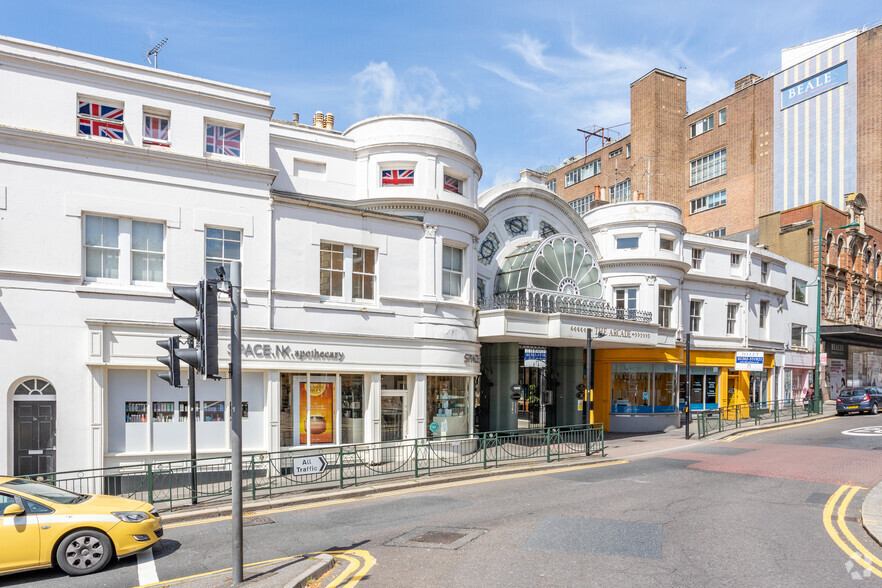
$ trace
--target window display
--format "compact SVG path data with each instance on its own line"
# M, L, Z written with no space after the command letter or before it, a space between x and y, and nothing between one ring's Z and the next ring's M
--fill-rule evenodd
M331 374L316 374L310 376L309 383L301 381L299 387L300 409L300 423L299 427L301 444L334 443L334 403L335 391L334 386L335 376Z
M186 401L179 401L179 411L178 409L179 417L179 422L188 422L188 413L189 403ZM195 401L194 407L195 419L197 422L200 420L201 408L201 401Z
M153 423L171 423L174 419L174 402L153 402Z
M299 411L297 403L298 399L293 392L299 389L299 382L306 382L306 373L282 373L281 378L280 417L280 445L283 447L295 446L295 420L294 415Z
M697 367L693 366L690 370L691 380L691 384L689 387L689 396L690 408L694 410L711 409L718 408L717 389L720 367ZM686 371L685 367L681 367L681 384L685 384Z
M125 402L125 422L130 423L147 423L147 402Z
M221 422L225 420L225 403L222 401L205 401L204 413L204 422Z
M676 393L676 365L656 363L612 363L611 376L612 384L611 413L669 413L675 411Z
M467 434L469 425L468 399L470 395L472 378L464 376L428 376L427 381L427 412L428 432L429 436L440 437Z

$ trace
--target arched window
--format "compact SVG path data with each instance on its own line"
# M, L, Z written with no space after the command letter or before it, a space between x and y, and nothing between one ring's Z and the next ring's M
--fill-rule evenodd
M840 236L837 241L836 246L836 267L839 268L843 267L844 265L842 257L842 253L845 246L844 239Z
M46 380L38 378L28 378L19 384L14 391L14 396L32 396L37 395L50 396L48 395L54 396L56 392L53 386Z

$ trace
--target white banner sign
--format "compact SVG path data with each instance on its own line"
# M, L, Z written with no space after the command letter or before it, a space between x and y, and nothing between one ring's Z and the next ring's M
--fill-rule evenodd
M736 352L735 369L737 371L762 371L764 360L764 352Z

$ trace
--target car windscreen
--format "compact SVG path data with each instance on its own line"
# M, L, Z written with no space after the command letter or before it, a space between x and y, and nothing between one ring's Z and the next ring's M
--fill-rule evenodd
M82 495L71 492L49 485L25 479L14 479L0 484L0 488L4 487L57 503L62 504L70 504L82 501Z
M852 389L845 389L840 392L841 397L863 396L868 393L866 389L860 388L856 388Z

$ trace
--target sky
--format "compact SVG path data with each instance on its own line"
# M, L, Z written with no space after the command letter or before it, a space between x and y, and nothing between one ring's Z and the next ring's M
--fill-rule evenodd
M385 114L423 114L443 118L463 126L476 137L483 174L479 190L517 179L520 169L559 165L565 158L585 152L582 130L596 124L624 135L628 133L630 83L656 67L686 77L690 112L731 93L734 81L750 72L764 77L780 68L780 49L877 23L882 19L882 4L863 0L843 2L804 0L711 2L670 0L652 2L480 0L306 2L295 0L208 1L182 0L119 1L110 5L89 0L0 0L0 34L147 66L146 52L165 37L169 39L159 55L159 68L271 92L275 118L289 120L295 111L309 124L315 111L334 112L336 130L343 130L363 118ZM597 139L588 144L589 151L600 147Z

